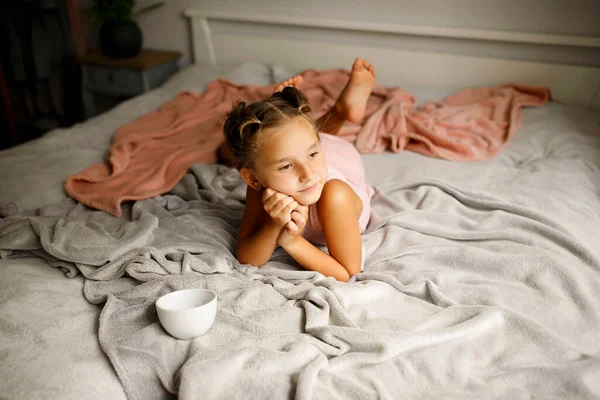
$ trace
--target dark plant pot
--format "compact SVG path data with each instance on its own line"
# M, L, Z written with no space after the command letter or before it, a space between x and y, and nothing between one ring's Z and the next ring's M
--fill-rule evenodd
M103 54L112 58L126 58L135 57L140 51L142 44L142 34L137 24L134 21L120 22L105 21L100 28L99 37L100 44Z

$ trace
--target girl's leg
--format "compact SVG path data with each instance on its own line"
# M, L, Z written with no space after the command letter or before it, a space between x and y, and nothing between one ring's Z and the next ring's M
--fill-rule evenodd
M324 132L336 135L346 120L355 123L361 122L364 116L366 109L367 101L371 93L375 80L375 71L372 65L365 60L356 57L352 67L349 81L342 91L331 110L317 120L317 125Z
M325 114L319 118L316 122L317 129L321 132L328 133L328 134L337 135L337 134L347 119L345 115L341 112L334 106Z
M352 67L349 81L342 91L333 107L316 121L316 125L320 131L334 135L338 133L345 121L357 123L361 122L364 116L366 109L366 104L375 81L375 71L372 65L365 60L356 57ZM281 91L288 86L293 86L300 89L303 83L303 76L297 75L281 83L275 88L275 92Z

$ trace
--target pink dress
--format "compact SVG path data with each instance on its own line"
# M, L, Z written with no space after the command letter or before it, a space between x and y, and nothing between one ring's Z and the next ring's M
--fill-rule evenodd
M338 179L348 184L360 198L363 204L362 212L357 222L361 233L366 229L370 216L370 201L374 192L373 188L366 183L364 168L362 160L358 151L355 146L347 141L336 136L320 132L322 152L325 157L328 171L325 182L334 179ZM309 241L316 244L326 245L325 236L318 217L316 206L312 205L309 209L309 219L301 235Z

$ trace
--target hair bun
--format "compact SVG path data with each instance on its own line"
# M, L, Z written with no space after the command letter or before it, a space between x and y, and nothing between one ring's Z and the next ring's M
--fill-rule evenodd
M234 106L228 115L238 122L241 122L244 118L247 111L246 103L242 101L238 101Z
M281 93L281 98L286 101L294 108L298 109L299 112L306 113L310 113L312 110L308 101L305 95L301 91L296 88L292 86L288 86L283 89Z

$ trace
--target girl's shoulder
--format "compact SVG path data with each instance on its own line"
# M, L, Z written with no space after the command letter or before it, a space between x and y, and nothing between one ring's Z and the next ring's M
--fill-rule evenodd
M355 210L358 217L362 211L362 201L350 185L346 181L338 179L331 179L324 184L322 193L317 203L317 208L320 214L343 209Z
M335 225L333 222L336 218L342 216L345 221L359 220L363 210L363 204L360 198L352 188L346 181L338 179L332 179L325 183L320 197L316 204L309 206L309 218L303 232L303 236L312 243L323 245L327 245L327 241L325 237L324 227L331 227Z
M317 202L343 201L350 198L350 194L355 194L354 191L348 183L342 179L334 178L325 182L322 192L321 196Z

